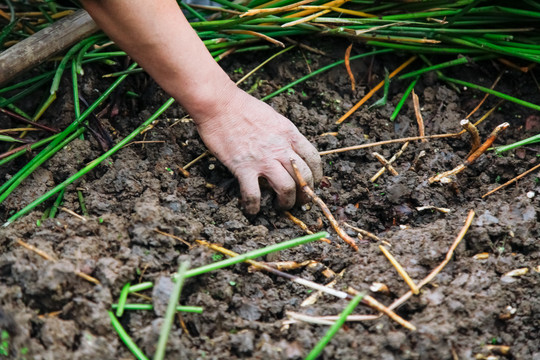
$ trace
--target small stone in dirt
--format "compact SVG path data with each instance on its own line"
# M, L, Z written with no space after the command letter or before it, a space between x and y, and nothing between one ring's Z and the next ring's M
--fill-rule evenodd
M490 225L493 224L497 224L499 223L499 219L497 217L493 216L489 210L486 210L483 214L479 216L476 222L476 225L481 227L482 226Z
M236 334L232 334L230 340L232 348L240 354L244 355L248 355L252 353L254 349L254 340L255 336L252 330L242 330Z
M245 302L237 309L237 314L244 319L250 321L255 321L260 319L261 317L261 309L256 305L250 302Z
M387 338L388 344L392 349L398 350L402 346L406 339L406 335L404 333L396 331L392 331L387 334Z
M174 283L170 277L163 276L158 279L153 288L152 296L154 311L157 316L164 316L169 302L170 296L174 288Z
M75 335L78 331L77 327L74 321L70 320L62 320L58 318L51 318L46 320L41 330L41 335L40 337L43 344L48 348L52 346L61 344L70 350L73 347L75 339Z

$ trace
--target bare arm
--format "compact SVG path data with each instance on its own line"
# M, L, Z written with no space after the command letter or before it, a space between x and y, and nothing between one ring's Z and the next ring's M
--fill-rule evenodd
M239 180L244 207L248 213L258 213L260 200L259 177L265 177L278 195L279 205L284 208L291 208L296 200L296 187L290 162L291 158L295 159L304 177L312 183L319 181L322 175L320 159L316 150L298 131L290 121L277 113L269 106L250 96L236 86L214 60L187 21L174 0L82 0L83 5L101 28L151 75L161 87L178 101L192 116L202 139L213 154L228 167Z

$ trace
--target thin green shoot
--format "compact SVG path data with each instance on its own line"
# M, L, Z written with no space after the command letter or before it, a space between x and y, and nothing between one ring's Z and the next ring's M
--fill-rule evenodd
M124 310L134 311L135 310L152 311L154 308L152 304L125 304L124 306ZM199 314L203 313L203 309L202 307L194 306L180 306L180 305L176 307L176 311L181 312L191 313L195 313ZM112 309L114 310L118 308L118 304L112 304Z
M321 353L326 346L337 333L346 321L348 316L350 315L362 300L365 295L364 293L359 293L352 299L340 315L339 317L329 329L325 335L317 344L307 356L304 360L315 360Z
M396 106L390 118L390 121L394 121L397 117L400 111L411 93L415 86L419 78L419 76L417 76L409 85L405 91L402 97Z
M108 311L111 321L113 327L118 334L120 338L132 353L138 360L150 360L135 343L127 333L121 324L112 311Z
M0 166L1 166L23 155L28 152L28 147L25 147L25 148L18 151L4 158L0 159ZM59 135L57 134L54 135L36 142L30 145L29 148L32 149L32 150L44 145L53 140Z
M502 93L498 91L468 82L461 80L453 78L448 77L444 75L440 79L450 82L481 91L498 97L505 100L510 101L515 103L535 110L540 112L540 106L518 98Z
M494 148L494 150L497 155L507 151L513 150L522 146L524 146L540 142L540 134L537 134L537 135L530 137L514 143Z
M130 283L126 283L123 287L120 294L118 302L118 306L116 310L116 314L117 318L122 316L124 311L124 307L126 303L130 288Z
M390 83L391 79L389 77L389 73L387 69L385 67L385 80L383 90L383 96L370 106L367 108L370 110L374 108L377 108L385 106L387 102L389 91Z
M83 216L88 217L89 215L88 208L87 210L85 199L82 190L78 189L77 190L78 198L81 209Z
M48 217L52 219L53 218L55 218L58 211L58 209L61 205L63 200L64 194L65 191L63 189L58 195L55 201L50 209Z
M2 203L20 183L45 161L64 146L60 147L57 146L68 137L74 139L70 136L74 131L78 133L77 129L84 120L114 91L127 76L121 76L92 104L87 108L81 116L56 137L50 144L31 160L17 173L0 187L0 203ZM134 62L129 68L133 68L138 65Z
M181 263L176 276L176 282L172 291L166 311L159 338L155 354L153 360L162 360L165 358L166 346L172 325L173 324L176 312L176 308L179 301L183 284L184 284L185 276L190 264L189 260Z
M17 139L7 135L4 135L0 134L0 142L20 143L24 143L24 141L20 139Z
M186 278L188 278L204 274L219 269L237 264L244 261L254 259L274 252L281 251L329 236L327 232L320 232L310 235L304 236L272 245L245 253L241 255L237 256L189 270L186 274ZM149 289L153 286L153 282L144 282L130 287L130 292L140 292Z

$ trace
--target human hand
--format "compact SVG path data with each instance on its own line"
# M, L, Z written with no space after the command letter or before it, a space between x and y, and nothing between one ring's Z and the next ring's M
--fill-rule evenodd
M305 203L306 197L297 186L290 159L294 159L303 177L312 188L314 183L319 183L322 177L322 169L320 157L317 150L298 130L288 119L279 114L268 105L235 87L227 96L227 101L220 106L218 112L212 116L200 117L192 113L200 135L209 150L235 175L239 182L243 206L247 214L254 214L259 211L261 194L258 178L264 177L276 193L279 207L283 209L289 209L297 203Z

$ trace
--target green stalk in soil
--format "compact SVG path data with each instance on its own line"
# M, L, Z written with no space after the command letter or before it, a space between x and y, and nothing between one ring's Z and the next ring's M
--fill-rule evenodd
M522 140L514 143L494 148L496 154L500 154L507 151L513 150L522 146L528 145L540 142L540 134L536 135Z
M89 215L89 213L87 209L83 193L80 189L77 190L78 198L83 216L88 217Z
M63 200L64 194L65 191L63 190L58 194L57 198L50 209L48 217L52 219L53 218L55 218L58 211L58 209L61 205Z
M346 322L347 318L354 310L362 300L365 295L364 293L359 293L351 300L347 306L340 315L339 317L329 329L325 335L317 344L307 356L304 360L315 360L320 354L326 346L339 330L343 325Z
M132 311L135 310L150 311L154 310L154 308L152 304L125 304L124 306L124 310L128 310ZM182 312L202 314L203 313L203 309L202 307L194 306L177 306L175 311ZM118 308L118 304L112 304L112 309L114 310Z
M310 235L308 235L269 246L259 249L254 250L244 254L207 265L202 266L198 268L193 269L186 272L186 278L188 278L200 275L226 267L230 266L275 252L280 251L321 239L321 238L329 236L327 232L321 232ZM149 289L153 286L153 282L145 282L130 287L130 292L140 292Z
M157 346L153 360L162 360L165 358L166 346L172 325L174 321L174 316L176 313L176 308L179 301L187 270L190 264L189 260L180 264L176 277L176 281L168 303Z
M127 333L121 324L112 311L108 311L111 321L113 327L118 334L120 338L132 353L138 360L149 360L149 359L135 343Z
M390 121L394 121L397 117L400 111L410 94L414 88L419 78L419 76L417 76L409 85L405 91L402 97L396 106L396 107L390 118Z
M440 79L450 82L481 91L498 97L505 100L510 101L515 103L535 110L540 112L540 106L503 93L485 87L461 80L453 78L448 77L444 75Z
M126 283L123 287L120 294L116 311L116 315L117 317L121 317L123 315L124 309L127 299L129 293L130 283Z

